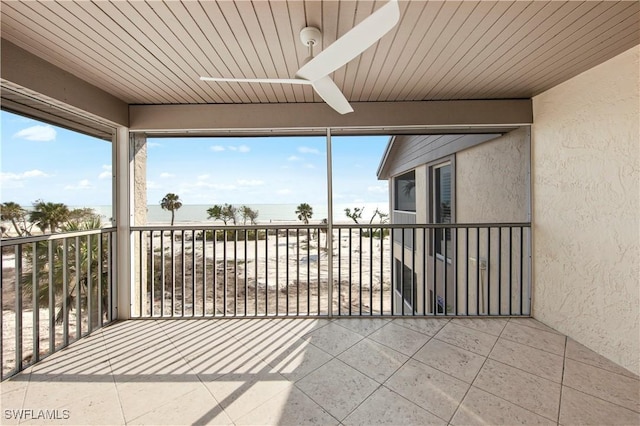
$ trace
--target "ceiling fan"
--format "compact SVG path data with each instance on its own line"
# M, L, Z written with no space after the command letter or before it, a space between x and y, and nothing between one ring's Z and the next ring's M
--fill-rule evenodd
M321 37L321 33L319 29L312 27L306 27L301 30L300 37L302 41L309 49L309 57L305 59L304 65L298 70L293 78L282 79L278 78L234 78L200 77L201 81L294 84L311 85L321 98L330 106L340 114L345 114L354 111L348 101L329 75L362 53L381 38L397 24L400 15L397 0L391 0L350 30L319 54L313 58L313 47L319 44Z

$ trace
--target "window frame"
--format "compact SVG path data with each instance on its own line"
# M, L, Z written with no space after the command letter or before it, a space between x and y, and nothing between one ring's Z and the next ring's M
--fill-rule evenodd
M456 193L455 176L455 156L450 156L438 160L428 165L429 193L429 221L434 224L439 223L456 223L455 206ZM436 173L441 169L448 166L450 167L450 213L448 222L437 222L436 219L439 216L436 210L436 205L439 198L440 189ZM432 229L430 243L430 255L435 256L439 260L445 260L445 254L441 253L442 244L445 240L437 237L444 234L448 236L447 243L447 248L446 261L451 264L455 251L454 243L451 230Z
M403 212L416 214L417 208L416 180L415 169L412 169L401 174L393 177L393 211ZM406 182L412 180L414 182L412 190L413 192L413 209L400 209L399 207L398 196L400 192L399 187L399 183L403 181ZM412 175L413 179L401 179L408 176Z

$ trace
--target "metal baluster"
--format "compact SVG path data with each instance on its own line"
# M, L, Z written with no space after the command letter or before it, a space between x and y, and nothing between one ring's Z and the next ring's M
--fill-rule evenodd
M401 315L404 316L405 314L405 296L404 287L405 275L404 277L405 269L404 267L405 263L405 230L407 229L403 227L401 237L401 262L403 266L400 271L400 278L401 300Z
M63 316L63 346L66 347L69 343L69 312L68 299L69 295L68 282L68 238L63 239L63 259L62 257L63 265L62 269L63 274L62 278L63 282L62 300Z
M55 353L55 304L53 284L54 279L53 276L54 266L53 255L53 241L48 239L47 244L48 268L49 266L48 277L49 312L49 354ZM76 279L77 277L77 268L76 266Z
M423 266L422 272L423 270L422 276L423 308L423 316L427 316L427 294L428 290L427 281L427 243L426 228L422 227L422 240L423 244L422 257L423 263L422 268Z
M524 250L523 252L524 245L524 241L523 228L524 227L520 226L520 251L519 249L520 257L519 279L520 285L520 315L524 315L524 307L523 286L523 268Z
M395 277L394 272L395 274L395 253L394 255L395 247L395 228L390 228L390 280L391 284L390 293L390 300L391 304L390 309L390 315L395 315L395 308L394 304L395 300L395 283L394 281Z
M285 282L286 290L286 315L289 315L289 230L287 227L286 234L286 248L287 246L286 253L286 284Z
M258 270L259 266L258 245L258 231L259 230L255 229L254 240L254 254L255 252L254 259L254 287L255 301L254 299L255 307L255 316L259 315L258 314Z
M103 269L103 249L104 251L103 242L103 238L104 234L102 232L99 234L98 243L98 279L98 324L101 328L103 325L103 314L104 316L103 307Z
M185 317L186 293L186 257L184 239L185 241L185 231L181 229L181 270L182 276L181 274L182 288L182 308L181 317Z
M481 298L480 284L480 229L478 226L476 229L476 288L476 300L477 304L476 311L476 315L480 315L480 296Z
M353 315L352 314L352 228L349 228L349 250L348 257L349 261L348 265L349 279L348 277L349 288L348 292L349 296L348 301L349 312L349 316Z
M369 228L369 249L370 247L369 256L369 312L370 316L374 315L373 314L373 228Z
M265 311L264 315L267 316L269 315L268 302L268 290L269 286L268 279L269 276L268 271L268 260L269 262L268 244L269 234L268 229L265 229L265 260L264 264L265 270L264 269L265 283ZM256 230L256 239L258 236L259 230ZM257 247L257 240L256 245Z
M415 226L411 230L411 240L412 244L411 259L412 264L411 271L412 271L411 276L411 292L410 296L412 316L415 316L416 310L416 296L417 290L416 292L415 271L415 263L416 243L416 239Z
M275 255L276 259L275 268L275 290L276 288L275 295L275 315L278 316L279 314L279 230L275 228Z
M362 280L363 282L362 275L362 228L358 228L358 283L359 289L358 293L359 301L359 316L362 316L362 304L363 306L362 299Z
M311 237L311 229L307 227L307 316L310 315L310 257Z
M192 293L191 296L192 306L191 313L191 317L195 317L196 309L196 288L195 284L196 280L196 276L197 266L196 261L195 238L195 230L191 230L191 250L192 256L191 263L192 267L191 280L191 289Z
M498 273L498 315L502 315L502 297L501 293L502 279L501 277L502 273L502 242L501 244L502 236L502 227L498 227L498 249L497 247L498 255L498 260L497 258L498 263L497 267Z
M437 274L437 254L436 241L438 234L436 228L430 228L431 245L432 259L432 280L433 290L432 307L434 315L438 315L438 307Z
M384 315L384 307L383 303L384 299L384 284L383 286L384 278L384 273L383 275L384 267L384 258L383 253L384 253L383 249L384 241L384 228L380 227L380 254L379 258L380 262L380 277L379 281L380 287L380 315Z
M207 292L206 289L207 275L206 271L207 267L206 252L206 231L204 228L202 231L202 259L203 267L202 271L203 277L202 275L203 280L202 291L202 316L205 317L206 315L206 296Z
M149 236L149 245L150 267L150 296L149 300L150 306L149 310L150 314L150 318L154 316L155 300L155 259L153 239L154 237L154 231L150 229Z
M80 252L80 244L79 237L76 237L75 240L75 280L76 302L76 340L80 339L82 335L82 328L81 323L82 319L81 314L81 297L80 277L81 273ZM52 271L53 259L51 254L50 272ZM52 276L50 276L50 288L52 291ZM52 320L54 314L50 313L52 316ZM52 293L49 294L53 297Z
M317 263L316 261L317 271L317 314L320 315L321 311L321 295L320 297L321 289L321 256L320 243L321 237L322 231L321 233L321 228L318 228L317 235L318 235L317 254Z
M160 232L160 254L161 272L161 293L160 298L161 302L160 307L161 311L160 313L163 318L165 315L165 302L166 280L165 254L164 239L164 231L163 228Z
M87 327L87 333L92 333L92 316L93 312L92 307L92 281L91 270L92 256L91 239L91 235L87 235L87 318L88 322Z
M447 309L448 301L447 271L448 270L447 263L447 239L446 234L447 228L441 228L443 237L443 277L444 293L443 312L445 316L448 315Z
M234 268L234 273L233 284L234 288L233 301L233 315L237 317L237 291L238 293L237 287L238 265L237 253L238 235L238 231L234 229L233 233L234 237L233 244L233 250L234 258L233 256Z
M340 317L341 313L341 300L342 296L341 289L341 272L342 274L341 265L341 233L342 229L338 227L338 284L338 296L337 300L338 308L338 314ZM332 299L329 303L333 303Z
M509 251L508 249L509 255L509 289L508 293L509 301L509 315L513 314L512 292L513 280L512 278L513 274L513 257L512 246L513 228L509 226L509 245L508 243Z
M470 305L470 294L469 271L469 228L465 228L465 264L466 262L465 270L466 292L466 314L469 315L471 310Z
M37 247L38 243L34 242L32 245L32 290L33 322L33 351L32 362L39 362L39 302L38 297L39 293L38 288L38 277L37 272L38 268ZM63 269L65 264L63 262Z
M15 248L15 371L16 373L22 370L22 365L23 357L22 352L23 348L22 329L22 294L23 294L21 281L22 273L22 244L17 244ZM49 288L52 288L52 278L49 282ZM50 352L53 353L53 349L50 344ZM52 263L50 262L50 272ZM52 317L51 311L50 309L50 317Z
M487 226L487 258L486 262L485 271L487 278L487 307L486 314L489 315L491 314L491 228Z
M175 313L176 307L176 282L175 277L176 279L175 262L175 234L173 228L170 232L171 242L170 240L171 270L171 317L175 316L176 312Z
M300 231L299 227L296 231L296 245L295 243L296 249L295 259L296 269L296 284L295 288L296 292L296 300L297 300L296 304L297 308L296 309L296 313L299 314L299 301L300 279L300 246L299 237Z

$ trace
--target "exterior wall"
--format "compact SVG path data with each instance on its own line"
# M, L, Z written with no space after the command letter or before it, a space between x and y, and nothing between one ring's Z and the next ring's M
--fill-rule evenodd
M456 153L456 221L460 223L516 222L529 221L529 128L520 128L488 142L460 152Z
M487 223L528 222L530 217L530 186L529 182L530 146L530 129L525 127L513 131L493 140L457 153L456 158L456 222L461 223ZM509 243L518 252L521 240L525 254L529 244L528 233L520 234L519 228L515 229L510 240L507 227L500 231L496 227L489 232L485 229L481 230L478 237L472 230L468 236L460 231L457 236L457 265L458 305L461 313L482 314L529 313L527 309L529 297L529 266L525 255L521 276L520 257L510 256ZM508 263L510 258L513 262L510 277ZM481 295L479 304L475 303L478 291ZM470 304L467 312L467 287ZM469 255L467 259L467 243ZM466 283L467 271L469 279Z
M534 122L532 133L534 249L534 317L636 373L640 375L640 245L639 241L640 183L639 156L640 152L639 121L640 111L639 46L533 98Z

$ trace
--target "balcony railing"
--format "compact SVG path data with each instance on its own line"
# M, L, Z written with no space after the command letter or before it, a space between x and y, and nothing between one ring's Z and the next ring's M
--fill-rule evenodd
M1 379L8 377L112 321L113 303L113 286L115 278L115 228L106 228L97 230L19 238L0 241L2 255L0 260L2 289L0 299L2 307L0 360L2 364Z
M133 228L134 275L132 316L142 318L305 316L526 316L530 314L530 223L497 223L493 224L357 225L334 225L329 236L327 225L305 225L138 227ZM408 237L413 245L405 244Z

